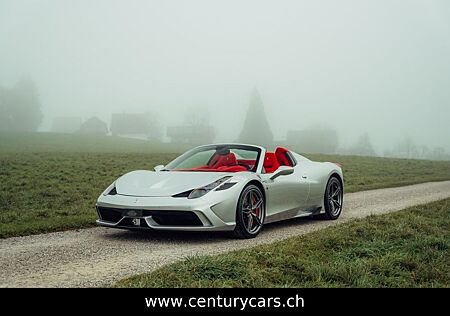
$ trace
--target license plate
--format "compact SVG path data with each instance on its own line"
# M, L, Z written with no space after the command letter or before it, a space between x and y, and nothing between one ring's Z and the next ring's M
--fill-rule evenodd
M141 222L141 219L137 218L133 218L135 219L132 219L132 222L134 226L140 226Z

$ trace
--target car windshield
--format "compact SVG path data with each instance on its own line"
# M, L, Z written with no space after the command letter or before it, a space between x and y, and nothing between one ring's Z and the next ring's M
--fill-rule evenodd
M233 172L250 171L254 172L257 170L259 158L261 153L261 149L257 147L242 145L212 145L210 146L204 146L193 149L180 156L168 164L163 170L178 171L220 172Z

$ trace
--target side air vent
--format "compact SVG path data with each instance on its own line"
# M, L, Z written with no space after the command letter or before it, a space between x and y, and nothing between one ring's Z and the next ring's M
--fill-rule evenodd
M178 194L176 194L171 197L180 198L188 197L193 190L189 190Z
M220 191L225 190L230 188L236 184L236 182L228 182L226 183L225 183L217 188L216 191Z
M108 194L109 195L116 195L117 193L115 185L110 191Z

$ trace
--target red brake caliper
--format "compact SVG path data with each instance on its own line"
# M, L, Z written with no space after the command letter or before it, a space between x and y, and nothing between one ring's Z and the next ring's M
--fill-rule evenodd
M260 208L257 208L255 211L255 215L259 217ZM256 203L256 198L254 197L253 203Z

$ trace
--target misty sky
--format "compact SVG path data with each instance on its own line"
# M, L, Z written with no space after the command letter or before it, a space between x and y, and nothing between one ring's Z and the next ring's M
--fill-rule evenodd
M234 141L239 134L252 90L256 86L261 93L275 138L282 139L288 129L300 129L315 125L328 125L338 130L341 144L351 144L362 132L369 132L379 152L390 146L399 138L410 135L418 144L439 145L450 150L450 1L417 0L261 1L221 1L203 0L175 1L47 0L0 0L0 85L10 87L24 74L29 74L37 83L45 119L40 130L49 130L54 116L98 116L109 122L112 112L153 112L160 117L164 126L182 123L186 108L209 108L212 122L218 129L218 141Z

